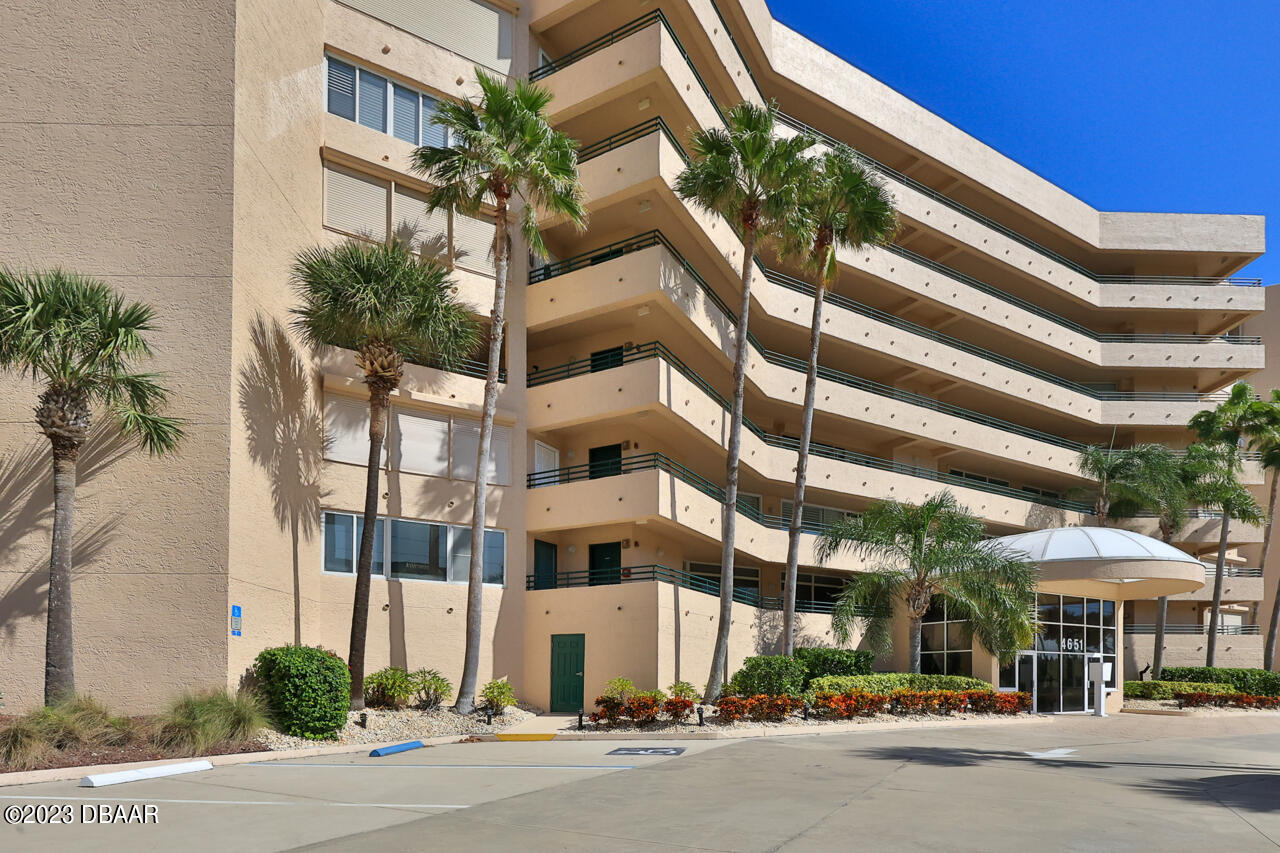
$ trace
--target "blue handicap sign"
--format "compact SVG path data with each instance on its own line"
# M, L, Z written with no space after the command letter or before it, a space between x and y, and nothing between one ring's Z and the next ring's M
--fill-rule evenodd
M231 610L231 636L242 636L242 611L240 605L232 605Z

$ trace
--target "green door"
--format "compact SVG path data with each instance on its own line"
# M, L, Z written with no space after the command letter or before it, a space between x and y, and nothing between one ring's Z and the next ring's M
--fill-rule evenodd
M589 549L589 585L621 584L621 542L590 544Z
M550 711L554 713L576 713L584 708L584 682L585 634L561 634L551 636L551 688Z
M557 571L558 549L556 544L538 540L534 540L534 589L539 590L556 588L557 582Z
M620 443L604 446L589 448L589 478L593 479L602 477L615 476L622 473L622 446Z

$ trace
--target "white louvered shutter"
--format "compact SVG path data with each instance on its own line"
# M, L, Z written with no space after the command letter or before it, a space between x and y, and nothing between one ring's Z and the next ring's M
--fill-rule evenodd
M325 199L324 226L348 233L380 241L385 240L387 235L387 198L389 186L384 182L358 175L352 172L332 166L325 166Z
M393 234L397 239L410 245L414 251L424 252L425 256L446 259L448 252L448 214L444 211L427 212L425 196L397 186L393 198Z
M488 477L491 484L498 485L510 485L511 479L511 428L506 426L494 425L490 448Z
M514 33L512 15L486 3L474 0L345 0L346 4L504 74L510 74Z
M452 477L456 479L474 481L476 468L475 466L479 443L479 421L454 419L452 427Z
M449 435L450 421L448 416L393 408L395 426L392 461L394 467L404 472L444 477L449 476Z
M367 465L369 454L369 412L367 402L336 396L326 396L325 409L326 443L325 458L334 461L362 465ZM386 450L384 444L381 464L385 464Z
M455 213L453 218L454 260L456 266L491 276L495 274L493 251L495 227L493 222L479 219Z

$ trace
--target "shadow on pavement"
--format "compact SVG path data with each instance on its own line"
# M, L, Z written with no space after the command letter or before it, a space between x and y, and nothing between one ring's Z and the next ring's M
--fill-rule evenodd
M1236 766L1142 761L1106 760L1084 760L1070 756L1054 757L1036 757L1025 752L1006 750L988 750L942 747L880 747L852 750L851 754L865 758L898 762L913 762L935 766L954 767L974 766L1001 761L1014 761L1054 767L1068 766L1087 769L1104 769L1130 767L1172 768L1204 771L1214 769L1247 771L1256 778L1273 780L1274 785L1280 786L1280 768L1261 764Z
M1159 780L1142 786L1145 790L1190 801L1215 801L1229 808L1257 812L1280 812L1280 773L1234 773L1197 779L1179 779Z

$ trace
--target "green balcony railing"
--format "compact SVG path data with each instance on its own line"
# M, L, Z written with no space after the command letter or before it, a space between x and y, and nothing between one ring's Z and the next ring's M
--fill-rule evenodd
M1261 280L1256 278L1166 276L1115 276L1094 274L1085 267L978 212L958 201L910 177L863 153L850 148L866 166L934 200L1099 283L1198 285L1222 285L1261 286ZM655 24L662 26L676 45L700 87L723 122L724 114L672 26L661 10L655 10L622 25L556 59L547 62L530 72L530 80L540 80ZM795 130L812 135L826 145L851 147L831 136L785 113L779 113L779 121ZM744 67L760 92L759 84L721 11L712 0L712 6Z
M656 564L566 572L557 571L553 576L527 575L526 590L560 589L642 582L665 582L689 590L719 597L720 584L717 580ZM763 596L755 589L735 586L733 596L735 602L766 610L782 610L782 601L780 597ZM828 614L832 612L833 602L797 598L796 612Z

